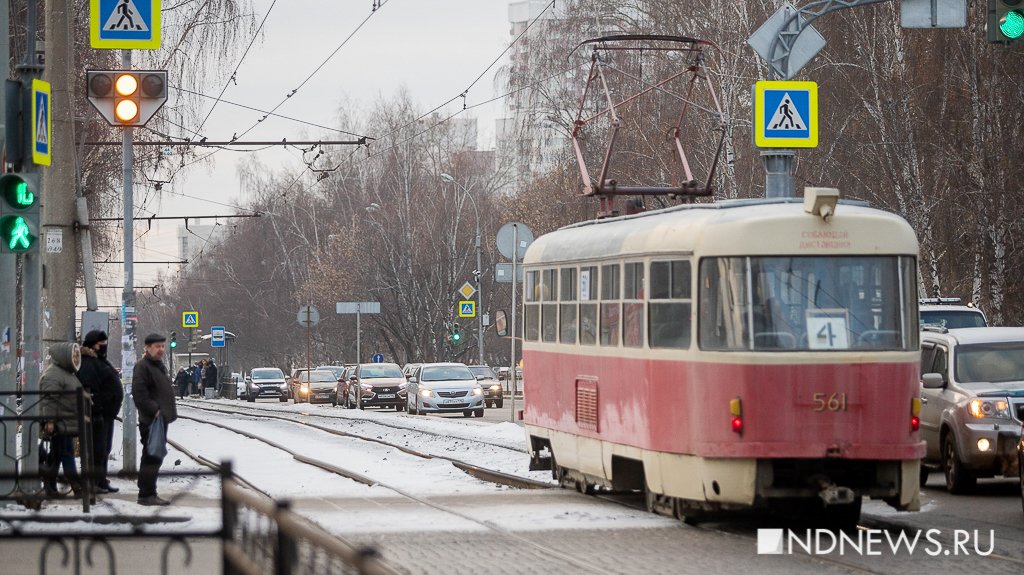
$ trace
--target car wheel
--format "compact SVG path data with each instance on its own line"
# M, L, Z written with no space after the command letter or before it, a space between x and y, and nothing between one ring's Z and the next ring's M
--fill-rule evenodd
M920 487L925 487L930 475L930 470L922 463L920 468L919 475L919 483Z
M406 406L403 404L397 404L395 407L396 412L403 412Z
M480 418L484 416L484 409L479 409L474 411L474 417Z
M1021 494L1022 510L1024 510L1024 451L1018 451L1019 471L1020 486Z
M470 417L473 415L473 411L469 410L465 410L463 413L463 416L466 417Z
M499 409L503 407L503 399L498 399L497 401L496 399L495 406Z
M357 398L357 406L359 410L363 410L366 408L363 404L361 392L360 394Z
M255 396L250 394L250 395L246 397L246 400L251 403L254 403L256 399L256 397Z
M953 494L964 494L976 485L976 478L970 471L966 469L957 452L955 439L952 432L948 432L943 441L943 467L945 475L946 485L948 491Z
M418 414L418 410L414 407L413 402L410 402L407 398L407 403L406 410L409 414L414 415Z
M286 402L288 401L288 397L286 396L280 396L279 398L279 402Z

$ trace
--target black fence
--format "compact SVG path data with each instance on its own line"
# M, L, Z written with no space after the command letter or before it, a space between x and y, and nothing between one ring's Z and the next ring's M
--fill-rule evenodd
M125 558L118 559L119 552L131 552L131 561L146 560L148 565L158 565L160 574L191 573L216 573L214 564L195 565L195 546L203 541L217 546L221 572L225 575L315 575L325 574L398 575L382 559L376 549L353 545L333 535L292 511L288 502L276 501L248 487L234 475L230 463L223 463L218 471L161 473L159 477L219 477L221 482L220 527L210 530L178 530L170 527L163 510L145 521L138 517L104 515L102 524L87 532L75 533L59 527L61 518L47 517L41 514L0 514L0 547L7 541L39 541L39 573L45 575L56 568L62 573L106 573L116 575ZM139 547L131 543L149 541L148 550L158 556L139 558ZM56 525L51 532L41 527L48 523ZM175 506L160 508L173 512Z
M55 448L53 440L62 441L68 435L59 433L61 427L74 422L77 432L72 435L79 440L81 468L79 473L81 484L78 495L82 501L83 511L88 513L94 497L94 463L92 459L92 405L90 396L82 387L72 391L18 391L0 392L0 441L3 445L0 455L14 469L14 473L0 473L0 501L13 500L38 510L42 501L49 498L44 487L44 482L57 478L56 470L49 467L54 463L46 455ZM74 415L58 416L44 416L41 409L44 401L64 398L73 396L76 408ZM55 431L49 434L44 426L49 423L55 424Z

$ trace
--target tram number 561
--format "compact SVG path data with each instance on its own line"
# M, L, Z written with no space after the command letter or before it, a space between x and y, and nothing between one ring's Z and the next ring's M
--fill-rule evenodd
M827 411L834 412L843 412L847 411L848 403L846 393L834 393L830 394L822 393L813 393L814 412L823 412Z

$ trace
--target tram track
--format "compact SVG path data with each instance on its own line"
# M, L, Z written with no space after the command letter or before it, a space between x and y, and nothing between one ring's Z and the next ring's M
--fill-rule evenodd
M299 419L269 413L259 410L248 410L244 412L232 409L226 410L188 404L181 404L185 407L202 411L260 419L272 419L306 427L334 435L378 444L399 450L407 454L424 459L438 459L447 461L469 475L481 480L521 489L551 489L556 485L506 473L476 465L457 458L418 450L385 440L320 425ZM489 446L519 452L518 450L488 442L478 442ZM405 431L418 432L419 430L404 428L399 428ZM444 437L439 433L426 432L430 435ZM332 419L348 419L346 418L327 418Z
M578 569L583 569L590 573L611 575L615 573L593 563L568 554L546 545L539 543L494 523L434 502L429 499L410 492L400 487L316 458L304 455L286 446L253 433L218 422L208 421L182 414L179 410L178 418L228 431L259 442L288 454L297 462L368 486L379 487L390 491L412 502L477 525L493 533L512 539L534 553L547 559L556 559ZM181 451L205 464L206 458L186 450ZM343 432L339 436L347 436ZM355 439L361 438L349 436Z

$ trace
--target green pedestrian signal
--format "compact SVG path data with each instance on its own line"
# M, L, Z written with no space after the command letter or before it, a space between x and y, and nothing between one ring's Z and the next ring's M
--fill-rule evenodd
M1024 40L1024 0L989 0L987 30L989 42L1004 44Z
M39 211L39 201L35 191L37 179L26 174L8 174L0 177L0 227L0 251L22 253L36 249Z
M1009 12L1001 19L999 28L1003 35L1010 39L1018 39L1024 36L1024 13L1018 10L1014 10Z

